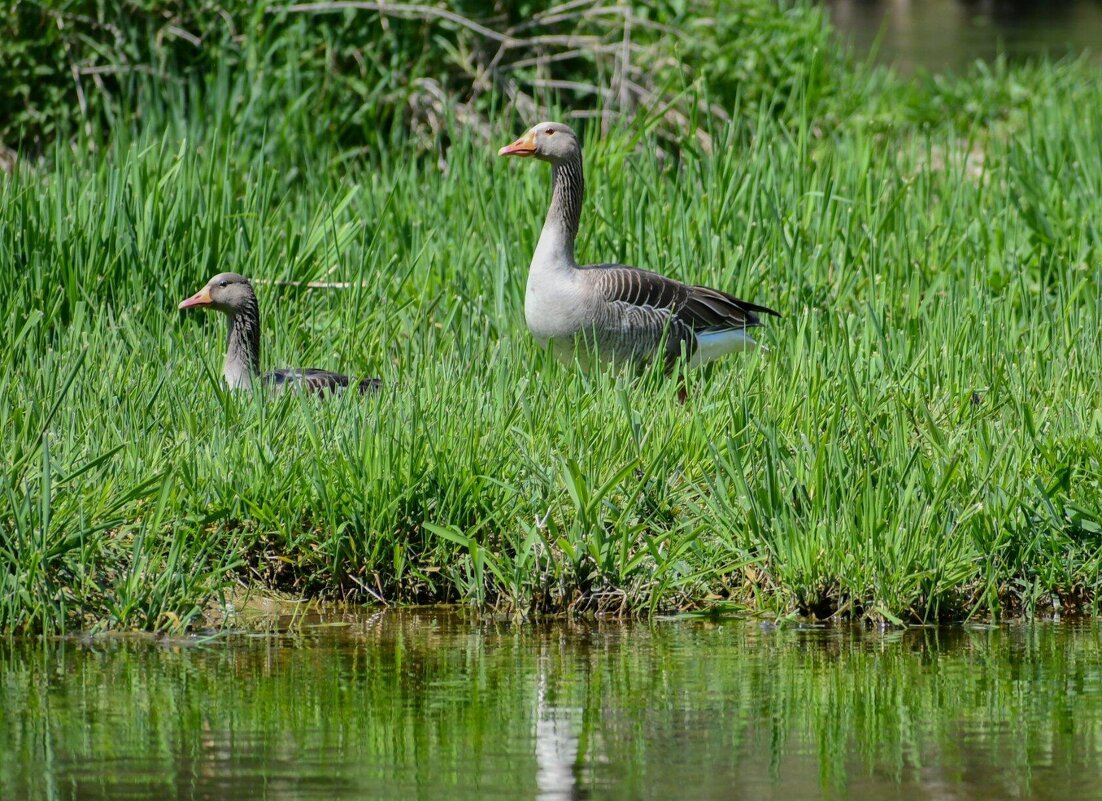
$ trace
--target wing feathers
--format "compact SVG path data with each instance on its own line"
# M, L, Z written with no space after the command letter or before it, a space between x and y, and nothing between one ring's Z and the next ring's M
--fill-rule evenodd
M306 369L279 369L265 373L262 379L265 384L281 389L288 387L294 387L317 393L334 392L346 389L352 382L356 385L361 394L380 389L381 380L373 378L356 381L343 374L315 368Z
M691 286L646 270L622 265L603 264L582 268L590 274L596 288L607 302L664 310L672 316L674 322L686 326L694 332L718 331L744 329L762 324L757 313L779 316L773 309L741 300L724 292L701 286Z

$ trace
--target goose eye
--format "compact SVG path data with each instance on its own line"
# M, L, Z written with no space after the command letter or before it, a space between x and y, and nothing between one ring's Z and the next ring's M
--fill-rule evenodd
M546 130L545 133L547 136L551 136L556 132L553 130Z
M228 282L224 280L219 282L219 287L226 287L228 284Z

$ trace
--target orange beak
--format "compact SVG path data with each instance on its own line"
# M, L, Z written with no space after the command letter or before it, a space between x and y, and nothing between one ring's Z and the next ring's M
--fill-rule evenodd
M183 301L178 305L178 309L182 310L195 307L210 306L213 302L210 293L209 287L205 287L191 297Z
M508 145L501 148L498 152L498 156L509 156L530 157L535 153L536 149L534 138L530 132L529 132Z

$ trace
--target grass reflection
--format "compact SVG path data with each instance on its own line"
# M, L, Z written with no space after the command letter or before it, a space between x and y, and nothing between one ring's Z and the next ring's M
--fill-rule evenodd
M677 797L691 787L695 797L800 797L926 797L954 788L972 798L1078 796L1102 775L1100 626L937 627L885 633L857 628L769 628L753 623L703 622L640 625L515 627L465 619L446 612L390 613L348 618L346 627L301 628L299 634L240 638L203 646L187 640L109 639L0 645L0 776L20 798L215 797L489 797Z

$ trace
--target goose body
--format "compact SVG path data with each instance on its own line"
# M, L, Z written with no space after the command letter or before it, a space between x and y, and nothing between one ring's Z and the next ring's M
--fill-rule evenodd
M683 352L693 367L728 353L758 347L748 330L761 324L760 314L778 315L772 309L741 300L720 290L686 284L645 269L619 264L577 265L574 249L585 191L580 146L572 129L560 123L546 122L532 127L524 136L499 151L499 155L539 158L552 164L552 198L529 271L525 299L525 318L530 331L541 346L551 346L559 357L570 361L579 352L589 363L595 359L618 362L662 358L670 369Z
M315 368L286 368L260 373L260 330L259 307L250 282L242 276L235 273L223 273L213 277L199 292L179 304L178 309L211 308L224 314L227 319L227 343L223 374L226 384L231 390L250 389L255 383L278 390L290 388L319 393L343 391L352 385L362 393L379 389L382 382L376 378L357 380L343 374Z

